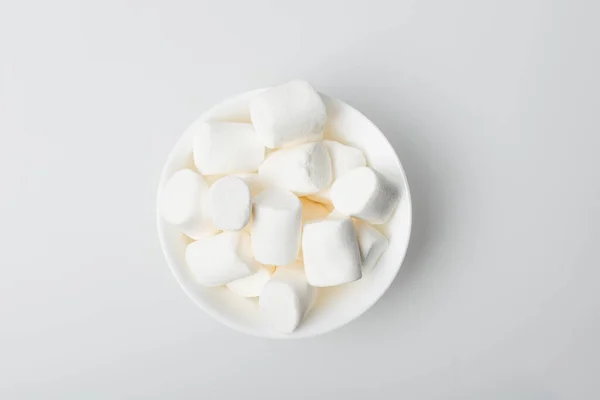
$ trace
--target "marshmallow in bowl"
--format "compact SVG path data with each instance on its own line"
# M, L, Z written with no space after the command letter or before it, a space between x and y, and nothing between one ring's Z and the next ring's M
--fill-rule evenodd
M273 265L287 265L297 258L299 250L302 226L302 206L300 200L292 193L286 190L278 188L271 188L262 192L254 198L251 232L251 243L255 259L262 264Z
M228 283L226 287L236 294L242 297L259 297L265 285L270 279L274 269L273 267L261 266L257 272L250 276Z
M194 161L199 172L204 175L221 175L256 171L264 159L265 149L252 124L232 122L204 122L194 126L195 132L193 149Z
M275 151L269 155L259 168L259 176L261 180L267 184L289 190L301 196L307 194L316 193L328 187L331 182L331 163L328 151L324 145L320 142L313 142Z
M274 330L281 333L290 333L294 331L306 316L313 304L316 298L316 290L307 283L301 262L297 262L293 264L285 267L278 267L274 274L264 287L259 298L259 309L262 319Z
M246 183L250 189L252 196L254 197L266 188L262 181L260 179L257 173L243 173L234 175L243 179Z
M368 167L360 167L351 170L345 173L334 182L331 189L331 195L333 204L336 210L345 215L355 217L366 221L373 224L381 224L386 222L392 213L399 199L399 192L382 174Z
M237 231L245 227L250 220L252 204L252 198L250 189L243 178L233 176L225 176L211 185L208 194L208 208L209 214L213 222L218 229L230 231Z
M366 166L366 161L362 151L358 149L341 143L336 141L328 140L324 140L323 143L327 148L331 159L332 171L333 178L336 178L342 175L349 170L363 166Z
M245 232L223 232L214 236L202 239L187 245L185 256L187 264L198 283L209 287L223 285L252 275L257 272L260 266L252 257L249 234Z
M338 177L342 176L346 172L357 167L366 166L366 161L362 151L356 148L342 144L336 141L328 140L324 140L323 143L326 147L330 156L331 161L332 177L333 182ZM309 199L320 203L331 204L331 192L330 187L320 192L307 196Z
M388 240L382 233L364 221L356 220L354 223L357 234L363 269L363 273L373 269L381 255L385 252L388 247Z
M250 112L252 121L258 134L266 147L273 149L322 139L322 133L327 118L325 106L319 94L305 81L295 80L269 89L255 97L250 104Z
M208 186L202 176L188 169L184 169L174 173L172 177L168 180L162 191L160 202L161 214L166 221L176 226L179 231L194 239L198 239L214 235L218 231L207 214L206 206L207 200Z
M305 197L301 197L300 200L302 204L302 220L303 224L304 224L310 221L318 220L327 218L331 211L322 204L312 201ZM301 243L299 252L298 259L302 259L302 243Z
M302 242L304 264L307 280L311 286L324 287L339 285L360 279L362 275L360 250L357 241L356 231L351 218L346 217L341 219L330 219L308 222L304 227Z

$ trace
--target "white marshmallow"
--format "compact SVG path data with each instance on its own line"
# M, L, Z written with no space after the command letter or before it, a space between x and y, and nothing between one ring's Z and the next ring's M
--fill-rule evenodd
M324 140L323 143L326 147L330 156L332 171L332 179L333 181L344 174L346 172L357 167L366 166L366 161L362 151L353 147L334 141L328 140ZM330 188L328 188L316 194L306 196L310 199L317 202L327 204L331 204L331 192Z
M253 220L251 230L251 241L255 259L263 264L272 265L285 265L291 263L298 255L300 243L302 224L302 204L293 193L279 188L272 188L264 191L255 197L253 209Z
M363 273L367 272L373 269L381 255L385 252L388 246L388 240L382 233L367 223L363 221L356 220L354 223L357 234L358 242L362 261Z
M311 220L325 219L330 213L329 209L328 209L323 205L319 203L314 202L305 198L300 198L302 205L302 218L303 222L313 221Z
M300 145L295 147L279 150L270 154L259 168L259 176L261 180L267 184L289 190L299 195L304 195L312 193L316 193L328 187L331 182L331 164L329 155L325 146L320 142L314 142Z
M195 133L193 150L195 166L202 174L209 175L229 174L243 172L255 172L264 159L265 149L251 124L245 123L223 122L203 122L194 127Z
M250 220L252 204L252 198L250 190L244 179L234 176L226 176L215 182L210 188L208 194L208 206L209 214L216 227L222 230L235 231L241 230Z
M336 210L346 215L359 218L373 224L380 224L385 223L392 213L399 200L399 192L384 176L368 167L360 167L349 171L344 174L335 181L331 189L332 199L333 204Z
M207 286L220 286L250 276L258 271L259 265L252 257L249 234L245 232L223 232L218 235L196 241L187 246L185 255L187 263L197 281L201 284Z
M354 219L353 221L357 236L361 258L363 273L371 270L376 264L381 255L387 250L389 244L387 238L379 231L364 221ZM347 218L345 215L334 209L328 216L329 219L342 219Z
M263 266L253 275L228 283L226 287L236 294L242 297L259 297L265 285L270 279L274 269L273 267L267 267Z
M281 333L290 333L294 331L306 316L316 299L316 290L308 284L300 262L298 262L290 266L277 268L274 274L264 287L259 298L259 308L261 316L266 323L274 330Z
M255 97L250 104L251 118L257 133L267 148L277 148L312 141L322 140L322 133L327 118L325 105L317 92L305 81L295 80L269 89Z
M330 213L329 209L324 206L323 204L314 202L306 198L302 197L300 200L302 204L302 220L303 224L309 221L323 219L327 218ZM298 255L298 259L302 259L302 242L300 246L300 251Z
M188 169L184 169L176 172L168 181L161 193L160 207L163 218L168 222L177 226L179 231L194 239L198 239L214 235L218 230L211 222L206 211L208 187L202 176Z
M234 174L243 179L246 183L250 189L252 196L254 197L266 188L262 181L260 179L257 173L246 173L242 174Z
M361 258L354 226L351 217L342 219L329 219L310 222L304 225L304 229L302 242L304 263L307 279L310 285L320 287L334 286L358 280L362 277Z
M336 141L328 140L324 140L323 143L327 148L331 159L332 170L332 174L334 178L340 177L346 172L357 167L366 166L366 161L362 151L356 148L342 144Z

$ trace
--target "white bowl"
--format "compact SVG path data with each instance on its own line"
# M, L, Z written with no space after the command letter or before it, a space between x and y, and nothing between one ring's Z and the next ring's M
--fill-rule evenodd
M357 318L377 302L394 280L405 256L411 231L412 209L410 193L405 173L393 148L379 129L361 113L342 101L321 95L327 107L328 121L325 133L326 138L334 139L362 150L367 158L368 165L381 172L399 187L401 194L399 205L383 230L389 240L389 248L382 256L374 269L359 281L333 288L320 288L317 302L299 328L291 334L282 334L274 332L264 325L259 318L257 300L238 297L224 287L212 288L204 287L195 282L186 264L184 254L186 245L191 241L181 234L158 214L158 231L161 245L170 268L183 289L197 305L213 317L229 327L248 334L272 338L298 338L314 336L334 330ZM249 109L249 99L265 89L259 89L232 97L215 106L201 116L194 124L208 120L250 122ZM192 154L192 133L188 128L171 152L162 173L159 185L159 195L166 182L174 172L185 167L193 169Z

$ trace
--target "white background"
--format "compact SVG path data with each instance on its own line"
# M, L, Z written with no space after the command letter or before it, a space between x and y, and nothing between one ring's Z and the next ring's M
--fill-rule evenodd
M369 0L343 1L49 1L1 0L0 11L0 399L24 399L596 399L600 397L600 256L600 77L598 1ZM155 195L159 173L169 151L188 124L210 106L235 93L298 78L308 79L321 91L351 103L378 124L396 148L411 183L415 211L413 237L406 260L393 286L374 308L358 320L333 333L309 340L275 341L244 336L210 319L186 297L170 274L159 247L155 224Z

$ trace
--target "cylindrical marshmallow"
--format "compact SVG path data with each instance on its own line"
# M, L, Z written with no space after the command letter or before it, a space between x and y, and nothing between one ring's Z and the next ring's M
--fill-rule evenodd
M262 192L254 198L253 219L251 230L251 241L255 259L264 265L285 265L290 263L298 257L302 225L302 204L293 193L279 188L272 188Z
M354 226L356 231L361 257L362 267L363 273L370 271L377 263L380 257L387 249L389 244L387 238L378 230L364 221L357 219L353 219ZM328 216L329 219L343 219L348 217L336 210L333 210Z
M310 221L318 220L327 218L331 211L322 204L312 201L304 197L301 197L300 200L302 204L302 220L304 224ZM300 251L298 255L298 259L302 259L302 242L300 246Z
M392 213L399 200L399 190L378 172L368 167L360 167L350 170L344 174L335 181L331 189L332 201L335 209L345 215L362 219L373 224L382 224L386 222Z
M289 190L299 195L304 195L312 193L316 193L329 187L331 180L331 164L329 154L325 146L320 142L313 142L300 145L293 147L280 150L271 153L259 168L259 175L261 180L270 185Z
M316 290L308 284L300 262L295 263L295 264L277 269L271 278L264 287L259 298L259 308L262 319L274 330L281 333L290 333L294 331L306 316L314 303L316 298Z
M386 250L388 246L388 240L382 233L364 221L356 220L354 223L357 234L357 236L362 262L363 273L367 272L373 269L380 257Z
M336 141L328 140L324 140L323 143L326 147L330 155L332 168L332 174L334 178L336 178L342 175L349 170L367 165L363 152L358 149L341 143Z
M342 144L336 141L324 140L323 143L326 147L330 156L332 169L332 181L343 175L346 172L352 169L367 165L362 151L356 148ZM311 195L306 196L311 200L326 204L331 204L331 191L329 187L327 189Z
M259 297L265 285L269 280L274 271L274 267L262 266L257 272L250 276L228 283L226 287L236 294L242 297Z
M218 235L196 241L187 246L185 255L187 263L196 280L201 284L207 286L220 286L250 276L258 271L259 265L252 257L249 234L245 232L223 232Z
M167 182L161 193L160 202L160 208L163 218L168 222L177 226L179 231L194 239L198 239L214 235L218 231L207 214L207 199L208 187L202 176L188 169L184 169L176 172Z
M266 189L265 185L260 179L257 173L245 173L241 174L234 174L243 179L249 187L253 197L260 193L262 191Z
M213 183L208 192L208 210L211 218L216 227L222 230L235 231L241 230L250 220L252 204L252 198L250 190L244 179L234 176L226 176Z
M307 82L296 80L269 89L256 96L250 103L251 118L254 125L265 146L269 148L278 148L311 141L317 141L322 139L322 133L327 118L325 105L317 92Z
M360 279L362 275L360 250L357 241L355 229L351 217L342 219L332 219L313 221L304 225L302 242L304 266L307 279L310 285L318 287L325 287L338 285L351 282Z
M252 124L228 122L205 122L194 126L195 132L193 151L195 165L202 174L209 175L221 175L256 171L264 159L265 148L256 133Z

